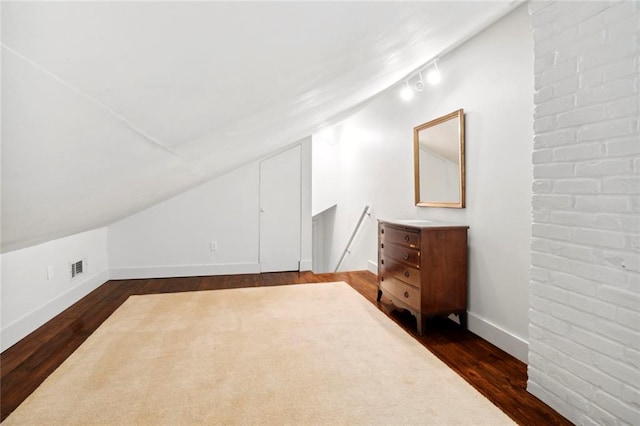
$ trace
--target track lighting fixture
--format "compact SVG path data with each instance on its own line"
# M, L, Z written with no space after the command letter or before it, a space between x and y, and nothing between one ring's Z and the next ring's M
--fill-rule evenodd
M408 79L405 82L405 87L403 87L400 93L401 98L406 101L408 101L412 99L414 95L413 91L410 87L408 83Z
M437 85L441 80L441 74L438 68L437 63L438 62L434 62L433 66L433 70L432 68L427 75L427 81L432 85Z
M441 74L436 63L437 59L432 62L419 69L408 76L405 80L405 84L400 91L400 95L404 101L408 101L412 99L414 95L414 92L422 92L426 86L423 78L422 71L426 69L426 67L431 66L431 68L426 76L426 81L431 85L437 85L441 80ZM413 81L416 77L416 73L418 79L414 83L410 85L410 81Z
M419 80L414 84L414 88L416 92L422 92L424 88L424 84L423 79L421 72L421 71L418 72L419 76Z

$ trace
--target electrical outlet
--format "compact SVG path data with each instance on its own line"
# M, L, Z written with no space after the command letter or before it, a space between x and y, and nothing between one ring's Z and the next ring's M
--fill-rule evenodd
M214 252L218 250L218 245L216 241L211 241L210 244L210 249L213 253Z
M49 265L47 268L47 280L51 280L54 276L54 269L53 265Z

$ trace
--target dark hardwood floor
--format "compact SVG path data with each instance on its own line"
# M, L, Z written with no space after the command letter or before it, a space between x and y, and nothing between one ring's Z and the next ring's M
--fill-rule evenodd
M1 385L1 408L0 419L3 420L29 395L95 330L131 295L278 285L285 283L305 283L345 281L372 303L377 305L417 340L460 375L520 425L570 425L571 423L526 391L526 365L508 354L447 319L428 320L423 337L417 336L415 319L406 312L391 311L384 298L381 303L376 303L377 287L375 275L365 271L354 272L331 274L314 274L310 272L295 272L243 275L109 281L82 299L0 355Z

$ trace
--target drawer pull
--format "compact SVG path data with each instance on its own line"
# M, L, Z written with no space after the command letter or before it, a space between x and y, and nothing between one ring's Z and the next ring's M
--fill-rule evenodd
M384 234L384 229L385 228L381 229L381 234Z
M403 257L404 257L404 260L408 260L409 256L408 252L407 254L406 252Z
M405 234L404 239L407 243L410 239L411 238L407 235L406 236Z
M408 270L404 272L404 276L408 278L410 276L410 272Z
M384 259L381 259L381 264L385 265L384 264Z
M404 293L404 297L407 298L409 298L409 294L408 291L405 291Z

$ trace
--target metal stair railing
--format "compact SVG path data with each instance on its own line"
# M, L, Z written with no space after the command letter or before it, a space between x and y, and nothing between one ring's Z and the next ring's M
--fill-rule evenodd
M344 260L347 254L350 253L350 249L351 245L357 234L366 215L370 215L369 211L370 207L369 205L366 205L363 210L357 223L345 248L337 265L334 272L338 272L338 271Z

